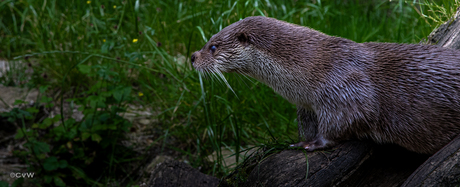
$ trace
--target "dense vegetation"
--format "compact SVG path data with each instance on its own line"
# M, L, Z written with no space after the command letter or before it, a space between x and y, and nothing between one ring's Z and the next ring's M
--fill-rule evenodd
M32 179L43 185L93 185L121 184L120 177L129 173L122 164L143 159L143 155L138 155L129 147L123 146L119 143L132 125L120 115L129 105L141 105L154 111L157 122L151 125L158 131L151 146L164 147L181 152L193 167L203 167L202 171L219 177L230 171L220 159L211 164L207 160L208 155L225 147L242 147L248 145L258 145L270 142L292 142L297 141L296 108L264 85L252 79L232 74L225 76L235 93L219 81L211 79L203 79L192 69L189 58L191 53L201 48L211 36L226 26L247 16L260 15L272 17L316 29L327 34L346 38L359 42L383 42L418 43L437 26L453 14L459 2L455 0L382 1L378 0L283 1L275 0L227 0L221 1L199 0L93 0L89 1L73 0L0 0L0 58L9 60L11 70L0 78L0 85L39 88L42 94L39 101L47 107L62 106L66 103L76 104L86 117L80 122L68 116L58 115L39 121L34 120L39 112L39 107L18 108L2 115L20 127L15 138L26 140L25 149L15 150L15 155L29 165L29 170L43 176ZM27 74L24 70L28 65L33 68L33 74ZM136 184L134 180L122 184Z

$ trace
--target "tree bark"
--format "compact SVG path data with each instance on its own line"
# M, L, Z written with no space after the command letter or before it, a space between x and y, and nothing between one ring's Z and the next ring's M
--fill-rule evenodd
M173 160L169 160L159 164L154 170L151 175L150 179L145 186L154 187L213 187L218 186L220 180L215 177L204 174L193 168L185 163Z
M428 36L428 40L423 43L434 45L437 45L443 47L459 50L460 48L460 34L459 36L460 30L460 11L459 6L456 13L453 18L443 24L436 29Z
M404 182L403 187L422 186L460 186L460 161L459 163L460 155L460 136L458 136L442 149L435 154L431 157L424 163Z
M337 146L329 152L325 151L308 152L301 150L286 150L279 153L266 159L256 167L252 171L243 186L330 186L340 183L351 175L368 159L372 156L372 144L369 142L349 141Z
M377 145L369 141L348 141L338 145L331 150L318 151L314 152L306 152L302 150L285 150L277 154L268 157L254 167L250 169L250 173L248 178L242 182L232 182L231 178L239 178L238 173L245 170L237 170L222 181L221 186L245 186L249 187L256 186L359 186L400 186L417 168L421 164L428 158L428 156L410 152L396 145Z

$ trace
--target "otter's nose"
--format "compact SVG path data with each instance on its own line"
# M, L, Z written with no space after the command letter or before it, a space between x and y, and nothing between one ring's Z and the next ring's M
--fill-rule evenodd
M196 52L194 53L193 53L191 57L191 62L193 66L194 63L196 58L196 54L198 52Z

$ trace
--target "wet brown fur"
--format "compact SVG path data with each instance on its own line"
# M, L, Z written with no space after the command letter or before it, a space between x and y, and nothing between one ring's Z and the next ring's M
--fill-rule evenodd
M297 106L299 134L304 141L296 145L311 150L328 147L340 141L355 138L363 139L368 138L380 143L394 143L416 152L430 154L434 153L445 145L460 132L460 52L435 46L408 44L382 43L356 43L347 39L329 36L315 30L266 17L248 17L227 27L212 37L204 47L192 55L193 65L198 71L212 73L235 72L252 77L268 85L285 98ZM217 47L213 53L210 49L213 45Z

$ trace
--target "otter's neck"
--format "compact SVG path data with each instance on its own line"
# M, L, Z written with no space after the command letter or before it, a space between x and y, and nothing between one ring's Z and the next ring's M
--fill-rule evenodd
M302 68L290 67L286 67L288 62L283 62L266 54L261 51L256 50L254 55L256 60L253 62L251 64L249 75L254 78L264 83L270 87L276 92L282 96L290 102L297 105L310 105L310 94L313 93L311 89L313 89L312 85L306 80L310 80L306 77L308 72L302 72Z

